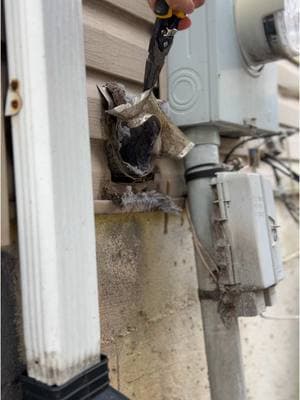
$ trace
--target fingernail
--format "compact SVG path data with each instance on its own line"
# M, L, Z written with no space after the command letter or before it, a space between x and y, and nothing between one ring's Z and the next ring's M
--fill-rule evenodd
M187 6L185 10L185 11L187 14L191 14L194 10L195 8L193 4L192 4L188 6Z
M179 22L178 29L180 30L184 30L190 27L191 25L191 20L187 17L183 19Z

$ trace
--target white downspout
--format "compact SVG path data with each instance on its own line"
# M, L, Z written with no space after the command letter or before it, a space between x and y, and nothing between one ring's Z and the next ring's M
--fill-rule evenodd
M49 385L59 385L100 360L100 331L92 188L89 133L87 111L85 65L83 43L82 5L80 0L65 1L57 0L5 0L7 45L10 83L15 80L12 91L16 86L22 101L20 111L11 117L12 127L21 269L22 301L25 342L28 375ZM8 104L8 113L14 114L13 106Z

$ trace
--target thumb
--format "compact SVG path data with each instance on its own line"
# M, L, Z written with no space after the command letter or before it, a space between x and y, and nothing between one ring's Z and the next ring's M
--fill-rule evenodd
M166 0L170 7L175 10L180 10L186 13L187 14L189 14L193 12L195 8L195 5L193 1L191 0Z

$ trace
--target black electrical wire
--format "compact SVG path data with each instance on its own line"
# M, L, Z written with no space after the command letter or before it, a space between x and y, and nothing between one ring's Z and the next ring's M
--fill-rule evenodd
M282 201L286 207L291 216L294 220L296 222L299 224L299 210L296 209L296 206L288 201L286 194L281 191L280 193L280 197ZM272 169L275 177L276 183L278 188L280 188L281 184L281 179L279 175L277 170L272 165ZM294 213L295 211L296 215Z
M280 190L280 198L293 220L298 224L299 224L299 208L288 200L287 195ZM281 183L281 179L278 173L278 171L274 166L273 164L269 163L268 163L272 168L276 182L278 188L280 189Z
M299 175L294 171L287 165L276 157L270 154L265 153L261 159L262 161L271 166L273 171L278 188L280 189L281 183L281 179L278 173L281 173L298 182L299 182ZM293 220L299 225L299 208L294 203L290 201L285 193L279 190L280 194L280 198ZM234 151L238 148L242 146L246 143L250 141L260 139L264 139L275 136L280 136L283 134L281 133L269 134L258 136L256 135L248 138L238 143L229 151L225 157L223 162L227 164ZM292 131L287 135L290 136L296 132ZM277 162L279 165L274 164ZM260 144L257 148L261 146Z
M232 148L227 154L225 157L223 162L226 163L228 163L229 160L231 155L233 154L236 149L242 146L246 143L250 141L258 139L257 137L250 137L252 138L248 138L240 142L234 146Z
M279 167L275 165L270 161L267 159L262 159L262 161L272 167L273 171L278 171L287 176L291 178L291 174Z
M282 166L285 170L275 165L275 169L276 168L281 172L286 175L290 177L294 180L298 182L300 181L300 179L299 175L283 162L274 156L266 152L262 158L262 161L266 161L266 159L269 159L275 161ZM280 133L274 133L272 134L268 134L260 136L255 135L257 136L250 137L236 144L227 154L224 159L223 163L228 163L229 159L236 149L242 146L247 142L259 139L264 139L275 136L279 136L282 134ZM260 144L259 146L256 147L260 147ZM267 163L270 164L270 162Z
M281 196L280 197L286 208L293 219L298 225L299 223L299 210L296 209L293 203L291 203L288 199L285 194L281 194Z
M241 141L234 146L232 148L227 154L224 159L223 163L228 163L229 159L236 149L242 146L247 142L259 139L263 139L275 136L279 136L283 134L281 133L271 133L273 134L257 135L253 136Z
M282 166L287 170L291 172L291 174L299 180L299 175L294 171L286 164L283 161L276 157L271 154L267 153L265 153L265 157L266 156L270 159L275 161Z
M294 171L290 168L284 163L280 160L275 157L268 154L266 154L260 159L263 161L279 171L283 174L298 182L300 181L300 176ZM276 165L273 161L277 162L280 166Z

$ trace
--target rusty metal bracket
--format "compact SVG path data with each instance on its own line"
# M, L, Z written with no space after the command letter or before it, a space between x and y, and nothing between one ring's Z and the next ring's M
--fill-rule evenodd
M12 116L17 115L20 111L22 107L23 102L19 92L20 87L20 83L18 79L12 79L10 82L7 92L5 108L5 116Z

